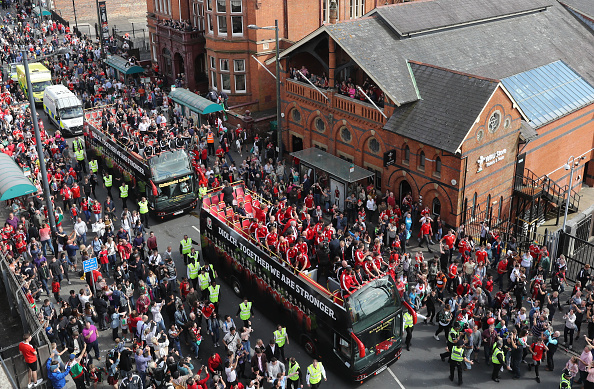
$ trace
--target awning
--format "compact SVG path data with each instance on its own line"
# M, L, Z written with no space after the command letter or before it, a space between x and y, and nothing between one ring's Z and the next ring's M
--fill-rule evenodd
M34 7L33 9L33 13L37 14L35 15L46 16L51 16L51 15L50 11L45 8L41 7Z
M372 176L374 175L374 173L353 164L347 161L314 147L304 150L292 153L290 155L298 159L303 163L326 172L330 175L348 183L353 183Z
M107 57L104 61L107 65L126 75L134 74L139 73L143 73L145 69L140 66L136 65L130 65L129 61L120 56L112 55Z
M520 132L520 136L521 140L527 143L537 138L538 134L536 130L528 123L522 119L521 123Z
M215 103L192 92L184 88L176 88L169 93L169 97L175 102L183 106L188 108L190 110L199 114L207 114L216 112L223 111L223 107L219 104Z
M37 188L32 183L24 174L23 171L15 161L9 156L0 152L0 201L6 200L26 195L37 192Z

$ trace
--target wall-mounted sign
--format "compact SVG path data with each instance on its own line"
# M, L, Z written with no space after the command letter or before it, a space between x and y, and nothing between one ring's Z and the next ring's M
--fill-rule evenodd
M396 160L396 150L392 149L384 153L383 159L384 165L384 167L386 167L394 165Z
M498 162L503 160L507 151L508 150L504 149L495 152L486 156L480 156L477 161L478 166L477 171L477 173L482 171L484 167L488 167Z

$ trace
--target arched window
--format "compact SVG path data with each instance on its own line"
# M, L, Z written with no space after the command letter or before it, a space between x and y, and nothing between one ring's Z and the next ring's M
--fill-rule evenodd
M475 192L473 196L472 205L471 216L474 217L475 217L477 205L477 193Z
M441 175L442 165L440 157L436 157L435 162L435 172L437 175Z
M407 164L408 165L410 161L410 149L408 145L405 145L403 151L403 163Z
M419 168L420 170L424 170L425 169L425 165L426 159L424 151L420 151L419 156Z
M440 200L436 197L435 197L432 202L432 213L435 215L440 215L441 211L441 205Z

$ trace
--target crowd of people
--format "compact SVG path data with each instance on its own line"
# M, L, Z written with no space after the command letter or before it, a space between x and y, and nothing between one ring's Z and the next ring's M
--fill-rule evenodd
M594 371L590 341L594 336L593 300L590 267L584 267L566 302L560 300L567 287L565 258L551 258L545 246L533 245L524 251L484 223L478 237L468 236L463 226L451 230L412 193L399 200L391 192L378 193L372 185L359 187L347 196L344 209L330 201L332 188L278 162L271 139L249 138L242 127L227 129L221 114L208 117L208 124L197 127L190 118L173 109L158 76L152 84L122 83L99 60L99 46L92 39L70 35L63 25L32 19L25 8L8 7L16 16L4 16L4 26L0 29L3 64L22 61L21 47L25 47L30 60L40 59L53 71L54 81L64 83L79 96L86 108L114 104L102 113L98 126L145 159L170 148L184 148L192 153L203 188L216 188L226 181L242 180L269 205L247 209L243 200L231 198L224 183L225 204L234 207L234 219L249 220L244 232L283 261L301 271L317 269L319 283L335 278L345 298L372 277L392 276L403 300L437 326L435 340L444 333L449 351L440 357L450 359L451 380L457 367L461 384L463 371L479 361L494 365L491 379L500 381L500 369L509 368L515 379L534 367L535 380L540 381L540 365L546 362L548 370L555 371L554 352L566 343L569 350L582 334L589 346L566 364L561 382L582 382L586 388L594 386ZM62 389L67 372L79 388L105 381L114 387L134 388L149 382L158 386L187 388L262 387L267 380L274 387L299 387L305 382L316 388L326 376L323 366L317 361L302 369L294 358L283 356L287 330L278 327L268 345L260 339L251 348L251 302L243 301L237 312L244 326L236 326L231 315L218 315L220 285L214 268L199 263L191 239L183 237L179 249L187 268L177 269L173 247L160 248L140 204L128 203L129 185L97 160L87 160L81 140L75 139L71 147L59 131L52 133L40 128L51 193L43 193L33 130L34 119L17 82L3 78L0 150L13 158L30 176L40 191L25 201L16 200L1 232L3 253L29 300L36 307L52 345L46 371L55 388ZM38 383L36 356L28 333L20 347L30 368L30 388ZM97 257L101 269L85 274L87 286L75 289L65 287L81 275L81 261ZM353 98L366 99L349 79L340 84L340 93ZM369 81L361 87L379 106L384 98ZM327 87L327 77L312 76L304 67L299 72L320 87ZM405 347L411 349L413 326L407 318ZM56 214L50 216L43 200L51 195ZM48 218L55 218L59 230L52 236ZM111 329L111 345L99 333ZM434 256L426 258L421 248L424 244ZM216 352L204 356L205 343ZM553 328L553 320L563 321L563 328ZM50 55L64 48L67 54ZM292 78L302 77L292 69ZM232 160L238 153L242 161Z

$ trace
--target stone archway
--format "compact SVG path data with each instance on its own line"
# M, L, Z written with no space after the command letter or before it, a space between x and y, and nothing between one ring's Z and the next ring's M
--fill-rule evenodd
M179 75L183 74L182 79L185 79L186 74L184 60L183 56L178 52L176 52L173 58L174 68L174 74L171 76L175 79L180 76Z

